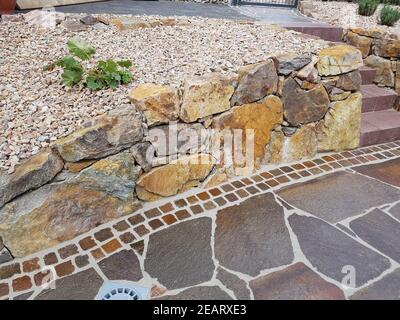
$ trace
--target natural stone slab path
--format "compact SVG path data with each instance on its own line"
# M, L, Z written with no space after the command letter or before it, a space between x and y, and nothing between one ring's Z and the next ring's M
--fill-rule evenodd
M208 189L194 189L180 195L149 204L131 215L98 227L77 238L45 251L0 265L0 299L94 299L103 285L112 280L136 285L149 290L149 299L400 299L399 235L400 231L400 188L394 175L400 170L400 141L391 143L344 152L321 155L315 159L281 166L263 168L252 176L235 179L222 185ZM45 289L50 282L53 286Z

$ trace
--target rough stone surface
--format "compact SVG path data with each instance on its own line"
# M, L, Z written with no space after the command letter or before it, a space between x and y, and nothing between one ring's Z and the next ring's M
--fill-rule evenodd
M241 129L243 133L242 139L243 145L242 151L246 150L246 129L254 130L254 156L255 160L264 158L266 144L267 145L270 140L271 130L283 122L282 101L277 97L271 95L260 101L254 103L241 105L233 108L228 112L214 118L212 126L213 129L222 130L226 129L230 130L235 129Z
M377 39L374 45L374 52L377 56L389 58L399 58L400 56L400 40L395 39L381 38L382 39Z
M290 204L325 220L332 223L338 222L349 217L361 214L367 209L396 201L400 196L400 191L394 188L375 180L360 175L343 172L330 174L301 184L295 184L278 191L278 195Z
M345 100L346 99L351 95L351 91L344 91L341 89L334 87L336 88L333 88L329 95L329 97L332 102Z
M221 268L218 268L217 273L217 279L221 281L226 287L234 292L236 299L241 300L250 300L251 297L250 292L245 281L241 279L237 276Z
M390 261L386 258L372 250L362 245L358 242L344 233L320 219L293 214L289 218L289 222L298 239L302 251L309 261L318 271L335 280L340 282L344 279L343 267L348 266L354 266L356 273L355 286L358 287L375 278L390 267Z
M398 204L394 206L389 210L390 214L396 218L400 221L400 203L398 203Z
M374 68L376 71L376 75L374 81L376 83L383 86L393 87L395 84L395 78L392 69L391 61L374 55L369 55L364 61L365 65L369 67Z
M370 53L373 40L373 39L368 37L362 36L359 35L350 31L346 33L346 42L351 45L355 47L361 51L363 59L364 58L366 58Z
M76 274L55 281L55 289L46 290L39 294L34 300L93 300L98 292L103 282L101 278L94 269L89 269Z
M267 149L266 158L266 162L277 163L289 163L295 161L314 157L317 151L317 142L315 129L313 125L307 125L303 126L290 136L286 136L284 132L276 131L272 133L270 143Z
M139 281L142 277L142 273L139 261L135 253L131 250L123 250L115 254L114 254L98 263L99 267L106 277L110 280L118 280L135 281Z
M141 143L138 143L133 146L130 150L131 150L132 154L136 161L145 172L147 172L151 170L152 166L152 162L155 156L155 149L153 145L149 142L145 142Z
M137 186L136 190L137 194L140 199L149 201L183 192L197 185L207 177L214 166L211 155L201 154L195 154L197 155L186 156L171 162L165 166L154 168L149 172L142 175L137 182Z
M217 215L215 237L215 256L222 266L232 270L253 276L258 275L262 270L288 264L293 260L293 252L288 231L285 224L283 208L276 203L273 195L269 193L268 194L257 196L245 201L239 205L220 210Z
M343 90L348 91L356 91L360 90L360 88L362 81L361 74L359 70L355 70L355 71L340 75L336 84L337 87Z
M131 101L137 108L143 112L149 127L169 122L170 121L177 120L179 115L180 102L177 90L171 87L152 84L142 84L129 92L129 97Z
M278 65L278 73L286 76L295 71L299 70L310 63L311 61L311 57L301 57L294 54L286 54L277 57Z
M393 185L399 187L400 187L400 160L399 158L391 160L378 164L360 166L353 169L364 175L370 176L377 179Z
M57 141L56 146L63 159L70 162L76 162L80 160L101 158L105 156L114 154L128 147L141 140L143 136L142 120L142 116L133 109L132 105L121 109L112 111L109 115L101 116L95 119L92 125L76 131L70 135Z
M317 131L318 147L318 152L329 151L338 151L357 148L360 144L361 122L362 94L358 92L351 95L345 100L333 102L323 121L319 122L316 127Z
M357 69L363 65L363 63L361 51L351 46L347 45L339 45L332 47L326 48L321 50L319 56L319 60L317 64L317 68L320 75L327 76L336 75L349 72Z
M49 149L44 151L43 151L29 159L17 167L15 172L9 175L5 172L0 172L0 207L17 196L27 191L38 188L51 180L62 170L64 163L58 154Z
M381 279L362 289L358 291L349 298L355 300L400 300L400 268L399 268L385 276Z
M180 118L185 122L192 122L205 117L228 110L231 107L230 100L234 91L233 80L229 77L220 75L220 74L213 73L211 74L190 79L184 82L184 91L180 113Z
M344 300L344 294L338 287L324 280L317 274L302 263L297 263L284 269L253 280L249 283L256 300Z
M314 88L308 91L302 90L298 84L294 79L289 78L285 82L282 94L282 100L284 107L284 114L285 118L291 125L295 126L321 120L329 108L329 97L323 85L319 84Z
M147 252L144 264L145 271L155 278L164 286L170 290L192 286L210 280L213 274L215 266L212 257L212 251L210 243L211 239L211 219L204 217L175 225L151 235L150 235Z
M260 100L266 96L274 93L277 91L278 81L278 76L276 70L274 61L270 59L265 62L245 66L239 69L239 76L238 85L231 99L231 105L239 105L251 103Z
M377 208L367 214L350 222L350 227L359 237L382 253L400 263L400 223Z
M317 80L318 76L318 72L315 68L316 63L318 62L318 58L317 56L313 56L311 62L296 73L296 77L300 79L305 80L312 82L314 82Z
M178 294L174 295L166 295L153 300L232 300L232 298L223 290L216 286L199 286L184 290Z

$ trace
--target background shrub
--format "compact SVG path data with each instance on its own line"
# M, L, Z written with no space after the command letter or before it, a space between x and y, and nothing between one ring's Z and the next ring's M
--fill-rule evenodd
M385 5L382 9L380 15L380 23L384 25L391 26L393 26L400 18L400 12L398 9Z
M379 4L378 0L360 0L358 4L358 13L361 15L366 16L370 16L374 14Z

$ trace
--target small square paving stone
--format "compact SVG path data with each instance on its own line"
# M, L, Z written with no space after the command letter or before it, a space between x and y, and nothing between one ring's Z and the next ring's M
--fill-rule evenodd
M194 215L195 214L199 214L203 212L204 211L200 205L193 205L195 206L191 206L190 208Z
M239 198L233 193L228 193L230 194L226 194L225 197L229 202L233 202L238 200Z
M123 243L128 244L133 242L136 238L131 232L125 232L124 234L120 235L120 238Z
M231 184L236 188L241 188L245 186L245 184L240 181L233 181Z
M162 214L161 211L156 208L149 210L144 213L145 216L149 219L160 216Z
M179 199L181 200L177 200L174 202L177 207L180 208L187 206L187 202L183 199Z
M400 263L400 223L396 220L377 208L367 214L360 217L350 222L350 228L363 240L382 253Z
M177 210L179 211L175 212L176 217L180 220L182 220L186 219L190 217L190 213L186 210Z
M161 297L152 300L232 300L232 298L224 291L220 288L216 286L199 286L187 289L175 295L165 295Z
M159 208L163 213L167 213L173 210L174 208L172 204L173 203L169 203L165 204L159 207Z
M220 206L222 206L226 204L227 202L223 197L219 197L213 200Z
M135 226L134 231L139 235L137 236L141 237L149 233L150 232L144 225L140 225L136 227Z
M387 203L393 202L400 199L400 191L392 187L378 181L356 174L345 172L337 172L302 183L295 184L282 189L277 192L285 201L294 206L321 218L329 222L335 223L352 216L358 215L362 213L367 209Z
M236 193L240 198L244 198L250 195L243 189L240 189L236 191Z
M344 300L345 298L344 293L335 285L324 280L316 273L302 263L297 263L282 270L275 272L269 274L250 281L250 288L252 289L255 300Z
M94 258L95 260L99 260L105 256L104 252L100 249L102 248L98 248L94 250L93 250L90 252Z
M75 268L70 260L66 262L64 262L56 266L55 267L56 272L59 277L63 277L71 274L74 272Z
M98 265L106 277L110 280L116 280L139 281L143 277L141 269L139 260L134 251L132 250L123 250L110 256L102 260Z
M250 291L247 287L247 285L245 281L241 279L237 276L219 267L217 271L217 279L221 281L226 287L234 292L236 299L241 300L250 300L251 298Z
M386 258L374 251L364 246L338 229L332 226L320 219L313 217L302 216L297 214L292 214L289 218L289 223L297 237L301 249L308 261L320 272L336 281L341 282L345 275L342 271L346 266L351 266L355 269L356 275L356 286L358 287L377 277L390 267L390 261Z
M170 225L176 222L177 221L176 217L172 214L169 214L162 217L162 218L164 222L168 225Z
M30 277L28 276L24 276L17 278L13 279L12 283L12 287L14 292L18 292L25 291L31 288L32 286L32 282Z
M224 184L226 185L222 185L221 187L225 192L229 192L234 190L234 187L233 186L229 184Z
M57 263L58 261L58 259L55 253L50 253L44 256L44 261L46 265L52 265Z
M39 258L34 258L23 262L22 265L23 272L29 273L30 272L40 269L39 260Z
M13 276L21 273L21 267L19 263L13 263L8 265L0 267L0 280L11 278Z
M197 203L199 200L196 196L188 196L190 197L186 198L187 202L189 202L191 204Z
M103 245L102 244L102 249L108 254L110 254L114 252L123 246L121 244L117 239L113 239L111 240Z
M78 253L78 249L76 245L72 244L69 245L60 249L59 250L59 254L62 259L65 259L69 257Z
M55 275L49 270L44 270L46 271L42 271L34 275L34 282L36 286L41 286L50 284L54 278Z
M205 282L211 279L214 271L214 263L212 258L211 241L211 229L212 219L204 217L173 225L165 229L150 235L148 245L146 257L144 263L145 271L151 276L158 279L159 282L168 289L176 289L191 286Z
M95 239L101 242L102 242L109 239L113 237L113 234L110 228L106 228L106 229L101 230L95 233L94 235Z
M148 223L150 227L154 230L158 229L163 226L162 220L161 222L159 219L154 219L148 222Z
M239 205L229 207L221 210L217 213L215 237L215 256L222 266L228 269L253 276L258 275L260 271L290 263L293 259L293 252L290 237L285 222L283 208L276 202L274 196L270 193L247 199Z
M218 188L214 188L208 191L213 197L219 196L222 192L218 189Z
M121 221L117 223L113 226L114 229L120 232L127 230L130 226L129 225L126 221L122 220L124 221Z
M132 226L133 226L137 225L142 222L146 220L145 219L142 215L138 214L137 214L133 216L129 218L128 217L129 224L130 222Z
M211 201L209 201L203 204L203 205L206 210L211 210L217 207L216 206L212 201Z
M207 192L204 192L197 194L197 196L200 200L204 201L209 199L210 197Z
M84 267L89 264L89 256L87 255L83 255L81 256L77 256L75 259L75 264L76 264L78 268L80 268Z
M400 267L392 272L386 275L379 280L358 291L349 298L352 300L400 300Z
M249 193L253 195L259 193L259 190L253 186L249 186L251 187L247 187L246 189Z
M132 249L138 254L142 256L145 248L145 244L143 240L136 242L131 245Z
M35 300L93 300L98 292L103 282L101 278L96 272L96 271L92 268L58 280L57 279L55 285L55 289L49 289L45 290L36 297Z
M354 168L354 170L365 175L372 177L390 184L400 187L400 158L397 159L386 161L382 163L361 166Z
M92 237L87 237L79 241L79 243L80 247L84 250L87 250L92 248L96 246L96 243Z

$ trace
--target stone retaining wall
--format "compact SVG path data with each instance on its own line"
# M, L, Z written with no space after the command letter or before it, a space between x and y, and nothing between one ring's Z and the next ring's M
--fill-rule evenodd
M0 235L6 247L18 258L73 238L102 224L131 213L141 208L143 201L151 201L174 195L197 186L213 186L235 175L248 174L257 170L264 164L290 162L313 157L319 152L352 149L359 146L362 97L359 92L361 77L358 69L362 64L361 51L346 45L323 49L318 56L297 56L289 54L244 66L237 71L225 74L213 73L184 80L180 88L150 84L143 84L131 89L129 96L132 103L94 119L76 132L55 142L52 146L24 162L12 174L0 173ZM228 159L231 143L241 157Z

